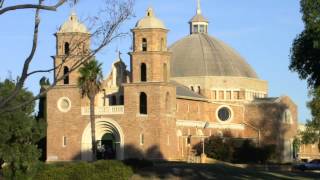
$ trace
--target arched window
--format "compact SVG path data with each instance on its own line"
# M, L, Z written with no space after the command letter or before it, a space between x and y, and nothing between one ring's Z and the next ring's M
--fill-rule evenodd
M168 76L167 78L168 75L168 72L167 65L165 62L163 65L163 77L165 82L169 81L168 80Z
M124 96L122 95L120 95L120 105L124 105Z
M148 39L144 38L142 40L142 51L147 51L148 47L147 49L148 44L147 46L147 40Z
M147 114L147 95L143 92L141 92L140 95L140 101L139 106L140 104L139 110L140 108L140 114Z
M194 87L192 86L190 87L191 91L194 91Z
M68 42L67 41L64 45L64 49L65 55L69 55L70 51L70 46Z
M147 68L145 63L142 63L141 66L140 71L141 69L141 82L146 82L147 80Z
M164 38L161 38L161 45L160 50L163 51L165 50L165 43Z
M165 106L166 106L165 109L166 107L166 112L169 113L171 113L171 107L170 100L170 96L169 92L166 93Z
M66 65L64 68L63 75L65 76L64 79L64 84L69 84L69 73L68 75L69 71L69 69Z
M202 87L198 86L197 93L200 94L201 94L201 88Z
M204 25L200 25L200 33L204 33L205 31L205 26Z
M194 33L198 33L198 25L193 25L193 31Z
M288 124L292 124L292 115L290 110L288 109L286 109L283 113L283 117L282 118L284 123Z
M191 143L191 136L190 134L187 138L187 145L190 145Z

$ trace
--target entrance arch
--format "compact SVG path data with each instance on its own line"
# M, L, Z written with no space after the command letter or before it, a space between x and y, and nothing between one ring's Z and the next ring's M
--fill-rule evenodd
M115 145L114 150L115 148L115 158L119 160L123 160L124 158L124 135L122 130L120 126L117 122L112 119L108 118L103 118L99 119L96 119L95 126L96 124L96 139L98 142L104 139L108 134L113 136ZM81 148L81 160L88 161L92 161L92 153L91 132L91 127L89 122L82 135Z

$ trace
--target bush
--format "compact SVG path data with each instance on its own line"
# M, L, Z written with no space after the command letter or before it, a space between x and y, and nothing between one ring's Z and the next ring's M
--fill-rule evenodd
M113 179L117 180L128 179L133 175L133 172L131 168L125 165L120 161L116 161L114 160L112 161L98 161L93 164L95 168L97 173L95 174L97 175L95 179Z
M232 161L232 159L234 151L234 142L229 138L224 138L216 136L212 136L207 140L205 142L205 152L208 157L224 161L228 161L228 162ZM198 155L200 155L202 152L202 143L200 143L194 147L196 150Z
M240 163L265 163L270 160L271 160L275 153L275 145L267 145L260 147L256 147L251 141L247 140L245 140L241 147L236 149L235 152L234 157L234 161Z
M96 161L98 162L90 163L83 162L73 163L68 163L48 164L43 166L45 167L40 168L38 174L34 178L34 179L57 180L55 179L70 180L98 180L102 179L119 180L129 179L133 174L132 169L124 164L120 161Z
M242 140L236 139L229 137L225 138L216 136L212 136L205 141L205 152L208 157L223 161L241 163L265 163L271 160L275 156L275 152L276 146L274 145L267 145L260 147L256 147L252 141L248 140ZM202 142L193 147L197 150L197 154L200 155L202 152Z

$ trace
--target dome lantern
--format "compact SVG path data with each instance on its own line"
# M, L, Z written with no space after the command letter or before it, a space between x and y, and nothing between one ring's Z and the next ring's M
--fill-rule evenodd
M203 33L208 33L208 23L209 23L207 19L206 18L202 16L201 11L201 5L200 0L198 0L197 7L196 15L189 21L190 27L190 34Z
M72 12L69 17L67 21L61 26L58 32L59 33L84 33L89 34L89 32L84 24L83 24L79 21L75 11L72 11Z
M148 8L147 11L146 16L138 21L135 27L135 29L166 29L166 28L163 22L155 16L154 12L152 8Z

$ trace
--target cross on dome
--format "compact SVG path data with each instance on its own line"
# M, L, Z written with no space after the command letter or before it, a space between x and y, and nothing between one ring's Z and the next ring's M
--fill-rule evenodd
M201 14L201 4L200 0L198 0L197 9L197 14Z

